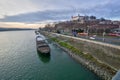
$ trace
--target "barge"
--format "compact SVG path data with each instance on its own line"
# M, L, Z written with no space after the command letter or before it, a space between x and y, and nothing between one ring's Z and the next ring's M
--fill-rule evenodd
M41 36L37 36L36 39L36 44L37 50L40 54L49 55L50 55L50 48L46 41L45 42L45 38L44 40Z

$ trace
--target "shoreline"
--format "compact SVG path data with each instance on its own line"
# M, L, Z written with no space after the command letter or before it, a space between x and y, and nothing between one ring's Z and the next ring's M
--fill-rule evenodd
M72 58L80 64L84 66L84 67L88 69L94 73L103 80L111 80L112 78L112 76L111 76L106 73L105 72L104 70L100 71L102 70L98 67L100 66L92 65L94 64L86 60L78 55L77 55L69 50L63 47L56 43L53 43L63 50Z

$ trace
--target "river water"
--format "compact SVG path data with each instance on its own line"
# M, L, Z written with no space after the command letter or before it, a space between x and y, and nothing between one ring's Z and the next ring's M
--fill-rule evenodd
M51 56L49 57L45 57L37 53L36 48L35 36L34 31L30 30L32 31L16 31L0 32L0 80L102 80L93 73L75 61L65 52L56 46L51 43L49 44L51 49Z

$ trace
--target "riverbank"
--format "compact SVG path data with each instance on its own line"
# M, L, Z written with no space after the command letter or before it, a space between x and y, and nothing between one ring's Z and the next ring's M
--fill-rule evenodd
M72 39L67 38L67 40L65 37L52 34L48 33L43 33L44 35L50 38L52 38L53 41L57 43L57 45L63 49L71 55L71 57L78 61L83 65L85 66L92 71L102 78L102 79L107 80L111 80L113 76L114 76L117 71L118 70L114 67L106 63L104 62L106 61L101 61L100 59L95 56L94 57L91 53L90 55L91 51L88 53L89 52L84 52L83 49L79 49L79 48L83 48L85 46L81 45L81 47L77 46L78 45L77 41L78 42L77 40L70 38ZM99 53L102 51L98 50L97 51L95 50L98 54L99 51ZM101 54L104 56L106 55ZM91 48L93 46L92 44ZM94 49L91 50L94 51ZM85 41L84 43L86 43Z
M18 31L29 30L33 30L35 29L27 28L1 28L0 26L0 32L7 31Z

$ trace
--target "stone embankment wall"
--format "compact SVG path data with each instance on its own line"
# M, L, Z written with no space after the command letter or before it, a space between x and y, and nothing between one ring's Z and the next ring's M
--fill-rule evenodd
M67 42L72 45L76 47L81 51L86 54L89 54L92 55L96 60L97 58L97 62L94 62L79 55L74 54L74 52L72 52L69 50L61 46L58 45L60 44L56 44L64 50L68 52L70 56L74 58L74 59L78 61L83 65L85 66L92 71L105 80L111 80L112 78L115 74L120 68L120 62L119 64L120 58L120 47L118 46L108 44L94 41L78 38L70 36L63 35L54 33L50 33L44 32L43 34L50 37L55 37L60 40L63 41Z

